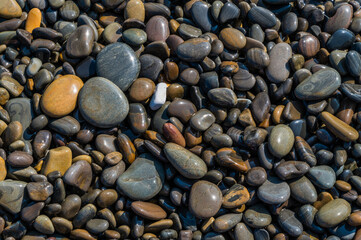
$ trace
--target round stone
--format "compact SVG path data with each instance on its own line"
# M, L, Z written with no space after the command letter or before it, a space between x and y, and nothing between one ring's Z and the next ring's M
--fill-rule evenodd
M273 128L269 136L269 142L268 146L271 153L276 157L281 158L287 155L291 150L293 146L294 142L294 135L292 130L287 125L281 124L279 124Z
M42 111L47 115L51 117L57 118L62 117L69 114L75 109L77 101L79 91L84 85L82 80L78 77L74 75L65 75L60 77L51 83L46 89L44 93L41 98L40 103Z
M322 227L328 228L337 226L339 224L343 221L350 215L351 211L351 207L349 203L345 200L341 198L339 198L331 201L322 206L317 213L315 217L317 224L318 224Z
M197 182L192 186L189 197L189 209L195 217L203 219L207 218L212 217L218 212L222 204L222 194L218 186L212 183L207 181L202 180Z
M129 111L129 104L127 99L123 92L112 82L104 78L100 77L95 77L88 80L85 84L83 88L80 92L78 101L79 109L82 115L86 121L95 126L103 128L113 127L121 123L126 117Z
M211 45L207 40L200 38L193 38L182 43L178 46L176 52L179 58L185 61L192 62L199 62L203 60L210 53L211 49Z
M114 43L104 47L101 51L97 56L96 61L96 68L97 74L101 77L107 78L118 86L122 91L126 91L138 76L140 69L140 63L135 53L127 44L121 43Z
M148 202L136 201L131 203L131 208L135 213L136 214L146 219L153 220L160 220L166 218L167 214L161 207L153 203Z
M82 58L86 57L90 55L92 51L94 42L94 34L93 30L90 26L86 25L83 25L79 27L72 33L67 41L66 48L66 54L71 58Z

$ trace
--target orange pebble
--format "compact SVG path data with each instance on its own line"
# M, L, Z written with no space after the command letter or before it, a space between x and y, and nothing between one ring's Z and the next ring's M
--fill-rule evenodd
M35 28L40 27L42 16L41 12L38 8L34 8L29 11L25 26L25 30L31 33Z

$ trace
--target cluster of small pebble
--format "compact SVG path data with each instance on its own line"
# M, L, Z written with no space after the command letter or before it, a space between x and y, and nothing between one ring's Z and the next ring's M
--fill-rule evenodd
M8 240L119 239L162 240L289 240L361 240L361 136L361 0L314 1L310 0L146 0L0 0L0 239Z

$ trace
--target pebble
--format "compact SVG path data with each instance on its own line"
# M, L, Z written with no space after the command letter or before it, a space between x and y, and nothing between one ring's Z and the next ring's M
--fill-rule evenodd
M293 237L297 237L301 235L303 230L303 228L302 224L296 217L294 212L290 210L286 209L283 209L280 213L278 217L278 222L283 229L291 236Z
M250 198L250 196L249 192L247 188L240 184L234 184L225 194L224 192L222 206L225 208L235 208L239 207L244 204L248 202Z
M287 155L291 150L294 144L294 140L295 138L292 130L286 125L282 124L278 124L272 129L270 134L269 137L269 143L268 148L271 153L277 158L281 158Z
M329 202L320 208L315 217L315 218L317 222L321 227L325 227L327 228L336 226L343 221L350 215L351 211L351 207L349 203L346 200L342 199L336 199Z
M189 197L189 211L197 217L203 219L211 217L215 215L219 210L222 204L222 194L218 186L212 183L207 181L202 180L197 182L192 186Z
M155 204L146 202L138 201L134 201L136 202L132 202L131 207L132 210L138 215L146 219L152 220L157 221L155 220L160 220L166 218L167 214L161 207Z
M67 41L66 48L66 54L71 58L82 58L86 57L90 55L93 48L94 41L94 37L95 38L93 29L90 26L86 25L82 25L73 32L69 37Z
M291 196L298 201L304 204L310 203L311 204L317 201L317 192L314 186L310 180L306 177L304 176L300 178L293 180L289 184L291 191Z
M261 201L262 201L268 204L279 204L284 202L288 200L290 196L291 193L289 185L285 182L275 177L270 177L258 188L257 193L257 195Z
M146 31L148 39L148 41L152 41L150 42L157 41L164 41L169 37L170 33L167 19L165 17L161 16L152 16L154 17L150 18L146 25Z
M134 51L127 45L123 43L115 43L108 45L99 52L96 59L96 71L99 77L105 78L111 81L119 87L122 91L126 91L135 80L138 76L140 71L140 63ZM132 2L138 2L138 0L132 0ZM116 64L117 68L113 68Z
M279 43L274 46L269 54L270 62L270 63L266 69L266 73L268 78L271 82L277 83L281 83L285 81L289 76L290 72L290 67L289 63L288 63L292 56L292 52L291 48L288 44L284 43Z
M58 171L63 175L68 169L71 165L72 161L72 154L71 149L65 146L60 146L62 147L55 148L50 150L44 162L42 169L42 173L47 176L50 173L54 171Z
M181 43L177 48L176 53L178 57L182 60L190 62L199 62L203 60L210 53L211 49L211 45L207 40L199 38L194 38Z
M132 164L118 179L116 183L118 188L127 196L135 200L141 200L145 201L150 199L159 193L163 186L165 176L163 166L149 154L143 154L138 157Z
M80 90L84 85L82 80L74 75L66 75L57 79L48 86L45 91L41 99L40 104L41 108L44 113L50 117L58 118L65 116L70 113L75 109L77 101L78 94ZM59 105L59 101L63 102Z
M0 3L0 17L3 18L8 19L17 18L21 16L22 14L22 10L16 0L5 0Z
M86 121L95 126L103 128L113 127L121 123L126 117L129 111L129 104L127 99L123 92L112 82L107 79L100 77L95 77L90 79L85 83L83 88L79 94L78 101L79 108L80 112Z
M24 197L24 191L27 184L26 182L10 180L5 180L0 182L0 206L4 209L12 214L16 214L20 212L22 208L22 205Z
M71 165L64 175L64 182L70 186L72 186L80 190L85 192L89 189L92 179L92 172L91 167L89 163L83 160L75 162Z
M239 31L239 30L232 28L224 28L220 33L219 38L223 43L225 47L231 50L241 50L246 44L246 39L242 32Z
M153 110L157 110L166 102L167 92L167 85L164 83L158 83L156 87L153 95L150 102L150 108Z
M270 213L265 206L264 206L260 204L256 204L252 206L251 206L244 212L243 219L246 224L251 227L256 228L263 228L267 226L271 223L272 219L272 217Z
M335 173L331 167L325 165L321 165L319 166L315 166L311 168L309 170L307 175L314 184L319 187L323 189L330 189L334 185L336 181L336 177Z
M183 176L190 179L197 179L201 178L205 175L207 171L207 167L203 160L188 150L174 143L167 143L164 147L164 152L166 156L169 161L178 172Z

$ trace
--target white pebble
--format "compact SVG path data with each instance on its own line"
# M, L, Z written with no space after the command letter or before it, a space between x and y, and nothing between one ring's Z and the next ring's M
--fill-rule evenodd
M150 103L150 107L152 110L156 110L160 108L166 101L167 91L167 87L166 83L159 83L158 85L157 83L156 89L151 99Z

